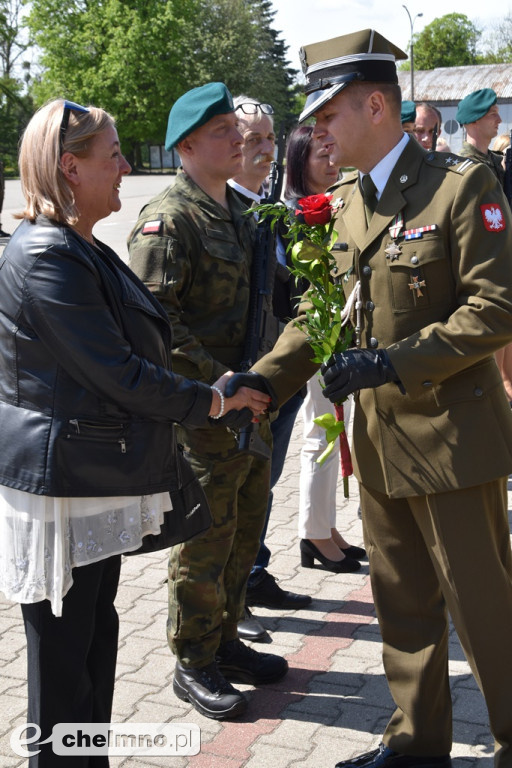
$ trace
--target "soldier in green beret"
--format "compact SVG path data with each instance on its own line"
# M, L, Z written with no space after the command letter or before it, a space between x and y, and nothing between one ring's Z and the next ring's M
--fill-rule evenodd
M497 95L493 89L485 88L471 93L459 102L456 118L459 123L465 127L466 139L459 154L485 164L491 169L503 186L505 178L501 155L488 149L492 141L497 136L501 118L497 101Z
M414 135L414 131L416 116L416 107L414 101L404 100L401 104L401 120L402 128L406 133Z
M185 93L170 110L165 149L177 148L182 164L174 184L145 205L129 238L130 266L157 296L167 311L173 326L173 368L203 382L226 381L241 364L248 316L254 219L242 214L247 208L225 182L241 169L241 140L231 95L224 83L210 83ZM279 680L289 669L284 657L254 651L238 640L237 623L243 617L246 583L257 553L268 501L270 461L239 451L234 430L251 422L251 411L244 422L234 410L223 415L223 408L207 428L190 430L178 427L178 438L205 489L214 519L210 531L170 550L168 643L177 657L173 685L176 696L191 703L203 715L220 720L240 716L248 706L245 697L227 679L258 685ZM268 417L260 425L261 437L271 446ZM255 375L252 386L267 392L264 380Z
M396 707L377 749L337 764L337 768L445 768L451 767L452 713L448 668L449 613L483 694L496 747L495 768L512 768L512 558L507 510L507 477L512 471L512 414L494 358L495 351L512 340L512 217L500 183L485 165L447 153L427 151L401 130L401 95L394 62L406 55L375 31L369 29L305 47L302 52L307 98L301 118L315 117L314 137L328 145L336 144L342 166L358 169L341 180L336 191L336 226L340 247L334 250L337 279L342 281L347 297L352 296L353 348L334 355L323 370L326 397L336 403L356 393L353 444L354 470L359 481L364 533L376 610L382 635L384 669ZM274 348L253 367L270 381L281 403L317 369L303 331L289 323Z

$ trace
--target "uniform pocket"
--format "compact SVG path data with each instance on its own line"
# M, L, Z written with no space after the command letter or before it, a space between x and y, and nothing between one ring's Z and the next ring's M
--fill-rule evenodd
M234 236L229 232L210 228L206 228L201 234L201 241L204 248L212 258L239 263L244 260L244 254Z
M431 237L425 240L400 243L400 253L398 258L387 260L389 271L392 306L395 312L407 312L413 310L419 310L452 302L454 293L454 283L451 271L451 262L444 250L442 239L435 237Z

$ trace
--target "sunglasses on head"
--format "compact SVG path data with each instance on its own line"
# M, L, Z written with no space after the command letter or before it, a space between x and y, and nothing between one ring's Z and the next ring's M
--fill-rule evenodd
M270 104L258 103L252 103L242 103L237 106L237 110L240 109L244 114L251 115L256 114L259 109L263 114L270 115L274 114L274 109Z
M64 102L62 119L61 121L59 135L60 152L62 154L65 136L68 128L70 113L72 111L83 113L89 113L89 109L74 102L66 100Z

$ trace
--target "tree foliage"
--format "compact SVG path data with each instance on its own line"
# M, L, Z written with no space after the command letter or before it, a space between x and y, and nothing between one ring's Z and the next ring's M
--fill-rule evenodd
M163 143L169 109L180 95L191 88L212 81L224 81L235 95L242 92L273 103L281 118L291 110L294 95L289 93L294 73L286 64L286 47L271 26L274 15L269 0L32 0L28 24L41 52L42 74L33 91L38 103L60 96L101 106L115 115L123 146L130 156L141 142Z
M479 59L479 63L491 64L504 63L512 63L512 16L510 12L498 23L486 31L483 43L483 54Z
M17 150L19 137L28 121L32 112L32 102L25 89L26 84L23 76L25 72L28 81L28 71L24 66L23 58L29 44L22 26L22 0L0 0L0 157L3 161L6 168L12 168L16 166L17 160Z
M428 25L418 34L414 36L414 58L415 68L419 70L428 70L441 67L472 65L477 63L477 44L482 32L463 14L452 13L436 19Z

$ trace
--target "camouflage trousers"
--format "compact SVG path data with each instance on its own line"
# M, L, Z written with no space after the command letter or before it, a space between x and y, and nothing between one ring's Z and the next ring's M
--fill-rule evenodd
M212 662L220 643L237 638L237 623L243 615L247 580L259 549L259 540L265 519L269 493L270 461L257 458L239 450L233 432L218 426L203 429L178 430L178 439L185 447L192 465L204 488L211 508L212 526L206 533L171 549L169 561L169 613L167 634L171 650L185 666L196 668ZM271 446L270 424L266 421L259 425L260 436Z

